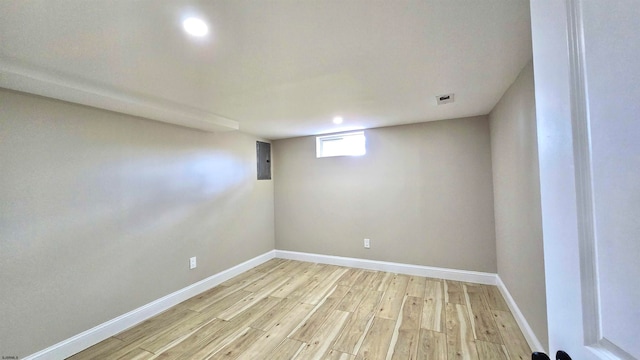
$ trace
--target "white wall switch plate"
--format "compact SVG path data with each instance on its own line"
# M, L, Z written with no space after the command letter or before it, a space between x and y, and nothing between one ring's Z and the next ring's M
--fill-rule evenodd
M370 239L364 239L364 248L368 248L366 249L370 248Z
M196 257L191 257L190 260L190 269L193 269L197 267L197 264Z

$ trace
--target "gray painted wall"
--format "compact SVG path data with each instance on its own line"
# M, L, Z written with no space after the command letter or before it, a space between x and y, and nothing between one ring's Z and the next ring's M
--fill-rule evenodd
M0 89L0 285L0 348L3 355L26 356L274 248L273 181L256 181L255 138L238 132L211 134L77 105L21 94ZM188 270L189 256L198 256L198 268Z
M491 131L491 147L493 170L496 241L498 273L542 344L548 349L547 321L540 192L533 71L531 61L523 70L489 115Z
M280 140L273 142L274 153L276 249L287 250L477 271L496 272L496 262L489 122L487 117L468 118L366 130L367 154L360 157L315 158L315 136ZM371 249L363 249L363 238L371 238Z
M0 89L0 250L1 310L0 350L23 357L271 249L290 250L477 271L498 272L541 341L547 343L546 313L543 262L532 65L528 64L491 113L487 116L366 130L367 154L361 157L315 158L315 136L282 140L273 143L274 181L256 181L255 137L237 132L212 134ZM188 257L198 256L198 269L188 270ZM371 238L371 249L363 249L362 239Z

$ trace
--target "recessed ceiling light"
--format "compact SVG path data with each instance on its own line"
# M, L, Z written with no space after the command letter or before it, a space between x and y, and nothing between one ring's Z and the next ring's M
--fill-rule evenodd
M186 32L190 35L200 37L205 36L208 32L208 27L206 23L202 20L198 18L191 17L183 21L183 26Z
M341 116L337 116L333 118L333 123L336 124L341 124L343 122L343 118Z

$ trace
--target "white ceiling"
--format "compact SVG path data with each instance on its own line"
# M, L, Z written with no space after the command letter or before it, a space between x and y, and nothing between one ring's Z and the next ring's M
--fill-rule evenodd
M289 0L162 1L153 0L1 0L0 5L0 74L4 79L1 86L167 121L166 117L185 117L184 125L209 121L219 127L234 128L271 139L487 114L532 57L528 0L330 0L321 1ZM199 15L210 24L210 34L202 39L191 38L181 30L181 21L187 15ZM455 93L455 103L436 106L436 94ZM345 117L342 126L335 125L330 121L336 114Z

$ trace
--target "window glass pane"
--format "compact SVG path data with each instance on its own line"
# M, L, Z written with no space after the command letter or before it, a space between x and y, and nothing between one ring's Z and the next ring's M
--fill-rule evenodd
M364 155L366 152L366 140L363 132L359 132L355 133L351 133L336 135L321 136L317 138L317 157L346 156L353 156Z

